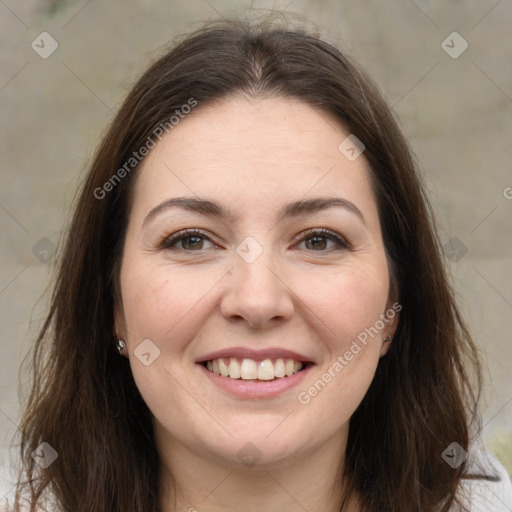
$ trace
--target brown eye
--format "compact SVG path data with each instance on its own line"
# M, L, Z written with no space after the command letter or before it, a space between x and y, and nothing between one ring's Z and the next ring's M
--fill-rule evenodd
M165 239L160 245L160 249L173 250L196 251L205 249L204 245L206 241L214 245L207 236L200 231L196 230L185 230L176 233Z
M193 237L185 237L178 241L179 242L181 243L181 248L186 249L202 249L203 247L203 239L200 237L195 236Z
M341 237L329 230L323 229L313 229L307 231L302 234L299 240L300 243L305 243L306 249L318 252L328 251L334 249L349 249L350 247L348 243ZM335 245L329 247L329 241L330 242Z
M305 240L306 246L309 249L318 249L323 250L327 248L327 244L328 242L326 238L324 237L312 237Z

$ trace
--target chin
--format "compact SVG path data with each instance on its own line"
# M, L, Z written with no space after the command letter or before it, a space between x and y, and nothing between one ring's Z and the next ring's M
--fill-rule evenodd
M310 442L310 435L304 432L302 436L298 430L290 431L289 424L284 435L276 426L283 421L283 418L269 426L268 422L260 428L253 424L251 429L242 426L238 428L232 427L230 433L234 436L224 435L216 442L212 439L211 435L201 443L212 454L217 463L219 459L223 460L227 465L238 468L251 468L256 466L261 469L266 469L286 462L307 452L309 447L304 444Z

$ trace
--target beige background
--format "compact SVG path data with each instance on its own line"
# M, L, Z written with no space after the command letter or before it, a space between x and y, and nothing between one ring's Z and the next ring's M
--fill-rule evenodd
M131 83L170 39L207 19L235 14L243 10L275 7L301 14L314 22L327 37L360 60L380 86L389 103L393 106L421 164L439 220L444 243L456 236L468 250L458 262L447 262L467 318L488 364L483 436L512 473L512 228L512 198L511 158L512 126L512 0L459 1L455 0L377 0L267 1L192 0L185 2L155 0L135 1L30 1L0 0L0 44L1 171L0 216L2 243L0 278L0 442L3 465L8 467L7 448L19 419L18 368L44 315L47 294L42 295L51 280L53 244L58 244L79 179L101 135ZM468 49L455 59L443 50L441 43L455 30L468 42ZM58 43L58 49L46 59L41 58L30 46L46 30ZM463 41L451 35L447 40L451 53L460 51ZM11 489L0 473L0 497Z

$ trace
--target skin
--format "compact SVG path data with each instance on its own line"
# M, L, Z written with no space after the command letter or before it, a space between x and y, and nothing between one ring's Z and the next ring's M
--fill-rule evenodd
M337 148L349 133L330 117L298 100L283 98L250 99L237 97L196 109L176 126L147 156L137 177L124 248L120 277L122 303L116 306L116 325L127 346L123 354L129 358L136 384L154 417L155 436L162 466L160 499L163 512L179 510L206 512L244 510L334 512L341 487L336 473L342 469L350 418L368 390L380 359L390 346L383 338L394 334L399 314L389 321L318 394L304 406L296 399L299 392L307 391L349 348L357 336L393 306L389 274L375 198L370 186L368 165L363 155L350 162ZM244 400L229 395L211 383L195 360L209 352L239 346L261 349L276 347L297 351L315 363L302 383L276 398ZM345 208L335 207L276 222L277 210L294 200L337 196L356 204L365 221ZM163 211L144 224L148 212L167 199L185 196L217 201L233 211L234 217L223 219L174 207ZM175 243L174 248L161 249L160 241L187 227L205 231L205 237ZM264 252L250 264L236 253L236 247L250 235L260 244ZM161 354L147 367L133 353L143 339L150 339ZM311 228L327 228L349 241L349 249L316 234L301 242L297 236ZM247 442L255 445L262 459L252 468L245 466L236 454Z

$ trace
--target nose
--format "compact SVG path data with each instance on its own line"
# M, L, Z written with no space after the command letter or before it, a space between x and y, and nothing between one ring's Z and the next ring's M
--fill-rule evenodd
M227 282L227 288L222 300L220 309L223 317L231 321L244 321L252 328L264 328L291 318L294 312L293 294L287 282L274 268L276 267L264 253L256 261L249 263L237 257Z

